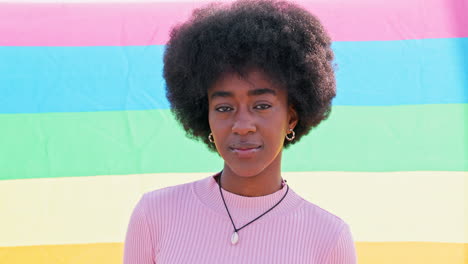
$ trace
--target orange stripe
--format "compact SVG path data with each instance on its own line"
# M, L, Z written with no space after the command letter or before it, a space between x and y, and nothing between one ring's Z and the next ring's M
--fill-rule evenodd
M468 263L468 243L446 243L424 242L356 242L356 247L359 264L401 264L405 263L418 264L464 264ZM80 263L122 263L123 255L123 243L98 243L94 244L47 245L37 246L5 247L0 247L0 263L7 263L24 264L22 263L48 264L52 263L57 264L65 263L69 264Z

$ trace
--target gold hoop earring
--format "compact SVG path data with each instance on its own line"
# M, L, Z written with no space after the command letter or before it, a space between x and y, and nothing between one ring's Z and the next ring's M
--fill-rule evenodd
M290 133L286 134L285 138L289 141L292 142L290 141L294 140L295 136L295 133L293 129L289 129ZM292 132L292 136L289 136L289 134L291 134Z
M212 143L214 143L214 140L212 132L210 132L210 134L208 136L209 141Z

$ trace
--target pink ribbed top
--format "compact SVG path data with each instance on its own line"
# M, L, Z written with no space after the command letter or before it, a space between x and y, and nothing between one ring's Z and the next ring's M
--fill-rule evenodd
M271 211L238 232L239 236L238 244L232 245L231 240L233 228L219 192L219 187L213 175L198 181L152 191L144 194L135 207L129 222L124 245L124 264L175 263L257 263L300 263L333 264L353 264L357 262L353 239L348 225L343 220L327 211L303 199L290 188L284 200ZM237 229L275 205L285 193L287 186L283 188L269 195L257 197L245 197L223 190L225 200Z

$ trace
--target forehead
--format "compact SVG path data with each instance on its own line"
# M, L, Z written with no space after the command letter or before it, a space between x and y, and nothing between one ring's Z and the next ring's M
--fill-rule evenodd
M237 73L229 72L222 74L218 80L214 83L208 91L208 94L211 94L216 91L228 91L234 93L248 92L248 90L263 89L269 89L274 90L276 94L281 93L281 87L272 79L268 75L263 72L259 70L251 70L242 76Z

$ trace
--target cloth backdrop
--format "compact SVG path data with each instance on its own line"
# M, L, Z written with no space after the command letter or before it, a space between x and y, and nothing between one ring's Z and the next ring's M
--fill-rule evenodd
M203 178L222 169L222 160L200 143L187 138L169 110L162 73L162 57L170 27L185 20L193 9L203 4L195 1L167 2L114 3L96 0L92 2L57 2L41 3L32 1L19 3L0 3L0 263L121 263L125 233L132 209L144 192ZM283 154L283 177L304 198L339 216L349 223L356 243L359 263L468 264L468 177L467 173L468 67L468 2L464 0L305 0L297 2L321 18L334 42L338 97L334 100L331 117Z

